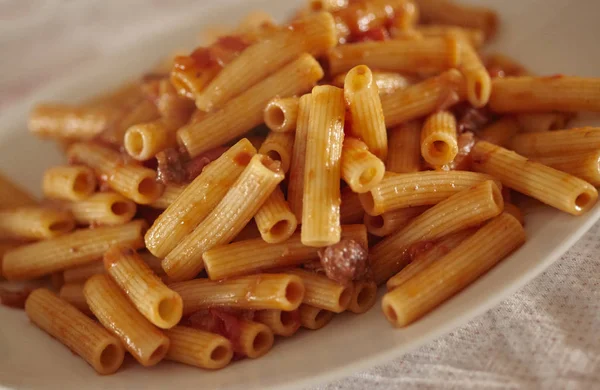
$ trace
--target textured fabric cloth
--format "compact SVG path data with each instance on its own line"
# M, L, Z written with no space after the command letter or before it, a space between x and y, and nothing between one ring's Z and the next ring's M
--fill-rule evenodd
M554 389L585 389L600 388L600 250L599 223L567 253L544 273L494 309L445 336L413 352L386 364L331 383L310 388L310 390L352 389L410 389L414 388L475 389L545 388ZM108 0L65 1L55 0L7 0L0 3L0 113L52 80L68 73L74 67L133 44L142 37L164 29L184 15L202 7L202 0L130 0L126 1ZM160 15L160 23L156 23L156 15Z

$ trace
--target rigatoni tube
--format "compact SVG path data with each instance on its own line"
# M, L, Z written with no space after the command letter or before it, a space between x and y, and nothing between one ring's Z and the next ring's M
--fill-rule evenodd
M493 180L492 176L475 172L461 171L429 171L425 172L399 174L387 173L382 181L375 187L368 192L358 195L366 213L374 216L404 208L436 204L461 191L487 180Z
M294 141L294 134L288 133L275 132L271 131L262 144L258 151L260 153L268 156L275 161L280 161L282 170L286 174L291 166L292 152Z
M576 154L597 151L600 147L600 127L584 127L574 129L560 130L548 132L528 133L518 134L512 138L508 146L516 152L527 157L538 156L552 156Z
M47 169L44 173L42 181L42 189L45 197L51 199L58 199L75 201L82 200L90 196L95 190L97 183L92 169L84 166L58 166Z
M189 280L196 276L204 267L202 256L204 252L216 246L230 242L248 223L279 184L284 177L278 164L268 157L258 154L253 157L246 168L214 209L189 235L185 237L163 261L163 267L171 280L176 281Z
M388 320L396 327L406 326L423 316L466 287L525 242L525 233L519 222L513 217L507 214L502 214L485 225L446 255L429 266L406 282L385 295L382 302L382 308ZM419 295L413 292L419 290Z
M282 190L278 187L272 193L257 212L254 218L259 231L264 241L270 243L278 243L287 240L295 231L298 224L296 219L284 197Z
M167 329L173 327L181 320L183 304L181 297L175 292L169 289L136 252L132 247L116 245L110 248L104 255L104 265L107 272L113 280L127 296L140 313L153 324L160 328Z
M321 247L336 243L340 240L340 191L339 186L341 166L341 156L344 133L345 107L343 90L330 86L318 86L313 89L311 111L307 140L305 167L302 224L302 241L305 245Z
M260 310L255 312L254 321L262 323L268 326L275 335L287 337L292 336L298 330L301 325L298 309L291 311L287 311L271 309L269 310Z
M144 366L153 366L162 360L168 352L170 341L165 335L145 318L128 299L124 292L106 275L96 275L86 282L84 288L84 294L90 309L102 325L121 340L124 346L137 361Z
M263 111L267 103L275 96L287 97L304 93L310 90L323 76L323 70L317 61L308 54L302 54L295 60L226 103L221 110L208 114L204 119L196 123L191 123L179 129L177 135L180 144L184 146L190 155L194 157L215 147L220 146L240 136L249 130L261 124L264 120Z
M305 94L299 99L298 110L298 116L289 174L288 179L287 198L291 209L299 223L301 223L302 217L304 180L307 136L309 126L310 112L312 101L312 94Z
M275 98L270 101L265 108L264 113L264 121L266 125L271 131L278 132L293 132L296 128L298 113L299 97L291 97L289 98Z
M134 217L138 206L132 201L117 193L111 192L101 192L95 194L84 200L63 205L70 211L78 224L87 225L115 225L127 223Z
M594 186L600 186L600 151L565 155L560 155L544 157L531 157L531 159L545 165L570 174L588 182Z
M45 239L57 237L66 234L75 228L75 222L72 215L68 212L34 206L0 210L0 239L10 238L13 239Z
M101 258L104 253L114 244L126 244L138 248L143 247L143 233L147 226L145 221L139 220L127 224L110 227L101 227L94 229L85 229L77 230L72 233L48 240L22 246L5 254L3 261L3 276L10 280L23 280L32 279L68 268L79 266Z
M385 171L385 165L377 156L370 152L366 144L358 139L350 137L346 137L344 141L342 149L341 166L341 177L349 186L354 192L363 193L368 191L379 183L383 179Z
M290 274L300 277L305 289L305 291L302 303L337 313L345 311L350 303L352 296L352 285L346 286L340 284L323 275L300 269L286 271Z
M214 78L205 89L195 96L196 105L200 110L209 111L222 107L234 97L243 93L272 74L279 71L295 58L305 52L314 55L320 55L328 49L335 46L337 42L334 20L330 14L325 12L319 12L291 24L290 28L280 29L268 39L261 40L246 49ZM271 96L287 96L273 91Z
M417 206L415 207L409 207L383 213L376 216L365 214L364 219L364 223L369 233L370 233L376 236L383 237L391 234L403 227L411 220L431 207L427 206Z
M377 299L377 284L373 281L361 280L353 282L352 297L347 310L359 314L364 313L373 307Z
M546 77L517 77L495 78L492 82L492 92L489 103L491 109L496 112L542 112L555 111L568 112L589 111L596 112L600 111L600 78L593 78L571 77L558 75Z
M205 219L220 201L248 165L257 151L248 140L244 138L226 151L216 160L205 167L200 175L195 178L155 221L145 236L146 248L157 257L165 257L191 232Z
M465 80L461 73L455 69L451 69L435 77L432 77L409 87L381 97L381 99L385 121L387 127L393 127L414 119L433 113L441 108L446 109L463 100L466 95L466 87Z
M388 138L389 150L386 165L386 170L390 172L399 173L409 173L421 171L421 125L419 121L411 121L400 125L390 130Z
M117 371L123 362L125 352L120 341L100 325L82 313L73 306L46 289L40 288L30 294L25 304L25 310L30 320L40 328L58 340L75 353L80 356L100 374L111 374Z
M410 260L407 252L413 244L421 242L434 240L444 236L479 224L502 213L504 202L499 189L493 181L485 181L475 186L457 193L426 211L414 219L398 232L387 237L372 248L370 252L371 265L375 282L379 285L384 283L392 276L399 272Z
M197 329L181 326L176 326L170 329L164 331L170 342L170 346L165 359L206 369L219 369L228 365L233 357L233 348L231 342L223 336Z
M385 162L388 152L388 145L387 134L381 101L379 96L378 87L374 80L372 72L367 66L359 65L349 71L345 78L344 87L344 95L351 117L351 134L360 139L367 145L369 151Z
M442 166L453 161L458 153L457 132L457 123L453 114L448 111L439 111L430 115L424 123L421 133L421 153L426 162L434 166Z
M505 186L532 197L551 206L574 215L580 215L591 209L598 199L598 192L592 185L574 176L532 161L516 153L484 141L479 141L472 150L473 166L476 171L492 175L502 182Z
M203 258L208 276L213 280L219 280L235 276L248 275L262 271L299 265L318 258L318 248L303 245L301 241L301 233L296 233L287 240L276 244L269 244L261 238L242 241L216 247L204 253ZM367 233L364 225L347 225L342 227L341 237L356 241L366 249L368 248Z
M328 324L334 317L335 313L327 310L312 306L304 304L302 304L299 308L301 326L305 328L313 330L317 330L322 328Z
M305 293L304 283L298 276L283 274L256 274L256 275L227 279L228 280L213 281L206 279L197 279L169 284L169 288L178 293L183 298L183 314L188 315L199 310L215 307L227 307L243 309L261 310L265 309L294 310L301 304Z
M85 143L74 143L68 150L68 154L69 158L86 165L95 170L97 176L105 178L107 183L112 189L126 197L140 204L150 204L160 197L164 187L156 181L156 171L146 168L136 163L126 163L118 152L106 147L97 144Z

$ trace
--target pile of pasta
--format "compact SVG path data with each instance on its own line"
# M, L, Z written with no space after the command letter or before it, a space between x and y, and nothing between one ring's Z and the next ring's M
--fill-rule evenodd
M127 351L145 367L165 359L209 369L223 368L234 358L257 358L271 350L275 336L290 337L300 328L320 329L339 312L365 313L376 303L378 285L388 286L382 301L383 313L393 326L406 327L460 291L524 243L523 217L515 192L575 216L585 213L596 203L600 181L600 128L565 129L576 111L600 111L600 79L561 76L538 77L506 56L480 54L481 47L496 34L497 18L493 11L442 0L313 0L287 24L278 25L262 12L248 17L234 30L187 55L177 55L133 83L80 105L42 104L33 109L29 124L32 134L59 142L70 163L48 169L43 176L43 201L36 200L5 178L0 179L0 235L2 242L2 276L9 281L39 280L50 276L55 290L42 287L27 292L3 291L4 304L23 305L31 321L82 357L101 375L117 371Z

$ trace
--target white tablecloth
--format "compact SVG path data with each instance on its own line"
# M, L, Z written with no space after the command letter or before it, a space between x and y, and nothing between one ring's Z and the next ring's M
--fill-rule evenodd
M600 388L600 225L598 223L567 253L544 273L494 309L447 335L401 358L380 366L328 384L322 384L311 389L368 389L427 388L486 389L527 388L587 389ZM165 28L189 11L189 7L199 8L201 0L131 0L127 1L111 0L0 0L0 113L52 80L68 73L71 68L136 42L141 37Z

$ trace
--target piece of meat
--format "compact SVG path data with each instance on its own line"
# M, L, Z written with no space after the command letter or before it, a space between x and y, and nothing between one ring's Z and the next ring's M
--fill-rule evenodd
M327 277L341 284L347 284L354 280L362 279L368 273L368 251L363 248L360 244L353 240L347 239L343 239L336 244L331 245L326 248L319 251L319 256Z

